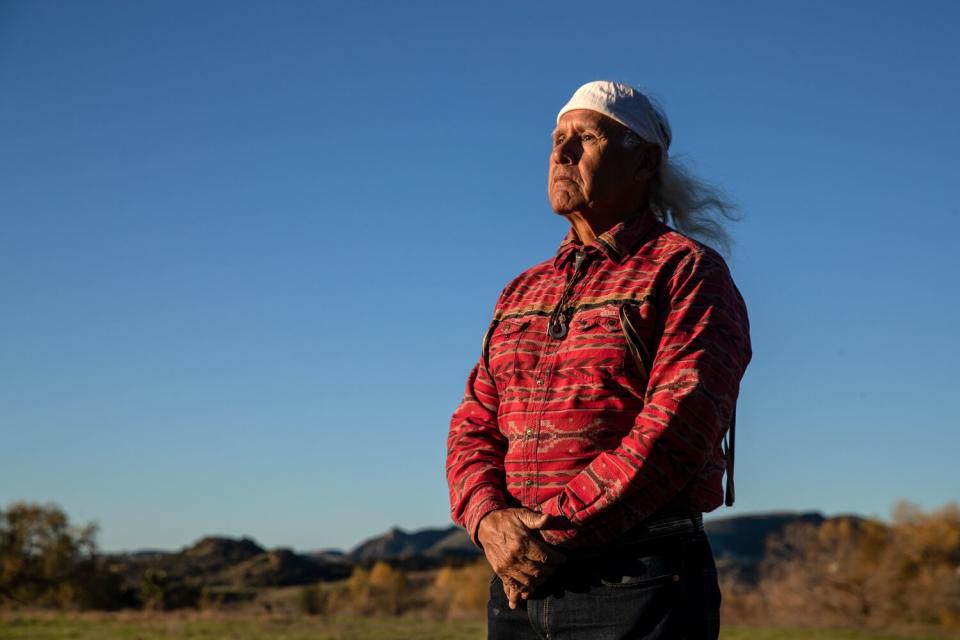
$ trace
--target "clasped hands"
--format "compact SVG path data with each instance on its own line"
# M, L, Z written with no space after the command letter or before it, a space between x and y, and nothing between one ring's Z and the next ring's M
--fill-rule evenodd
M491 511L481 519L477 534L489 564L502 580L510 608L514 609L538 587L544 583L566 560L565 555L545 542L536 532L540 529L553 528L556 518L524 508L506 508Z

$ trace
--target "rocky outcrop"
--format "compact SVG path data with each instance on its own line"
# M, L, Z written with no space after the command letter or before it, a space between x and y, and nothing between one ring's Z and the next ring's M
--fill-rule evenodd
M296 554L291 549L277 549L262 553L246 560L228 569L223 576L235 585L249 587L270 587L300 585L348 577L350 573L350 567L341 564L331 565L318 562L308 556Z
M409 533L399 528L393 527L384 534L367 540L353 549L347 556L352 562L362 562L380 559L386 560L393 559L402 559L422 555L436 555L430 553L431 549L455 532L459 528L453 527L442 529L423 529L413 533Z

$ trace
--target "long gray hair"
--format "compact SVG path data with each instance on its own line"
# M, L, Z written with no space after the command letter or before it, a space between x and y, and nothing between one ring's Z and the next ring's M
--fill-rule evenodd
M649 203L656 216L663 222L683 233L724 252L729 253L732 241L721 221L735 221L739 219L735 212L736 207L721 189L702 181L676 160L668 160L661 164L649 190ZM641 144L650 145L659 156L659 147L642 139L632 131L628 131L623 137L623 145L627 148L635 148Z

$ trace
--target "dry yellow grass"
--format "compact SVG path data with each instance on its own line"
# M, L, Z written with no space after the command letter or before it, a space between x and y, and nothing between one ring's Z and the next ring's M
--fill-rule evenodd
M404 616L398 617L299 616L193 611L172 613L150 613L138 612L65 614L46 612L0 613L0 640L166 640L177 639L200 640L367 640L392 639L480 640L485 637L485 623L481 620L444 621ZM878 634L864 631L826 630L796 630L729 628L722 631L721 640L909 640L957 640L956 636Z

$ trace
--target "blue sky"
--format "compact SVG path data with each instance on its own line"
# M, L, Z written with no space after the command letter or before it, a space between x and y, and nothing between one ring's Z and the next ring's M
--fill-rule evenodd
M660 99L674 127L673 153L706 179L723 186L741 207L729 263L751 313L754 359L742 385L737 438L737 505L714 515L779 509L888 515L898 497L932 508L960 496L960 403L958 399L960 238L958 7L948 2L509 3L215 2L8 2L0 2L0 406L0 506L21 499L57 502L77 521L98 520L102 548L180 547L209 532L253 536L267 546L346 547L397 524L408 529L449 524L444 464L446 430L500 289L512 276L554 253L567 224L549 210L545 192L549 135L556 112L577 85L602 77L632 83Z

